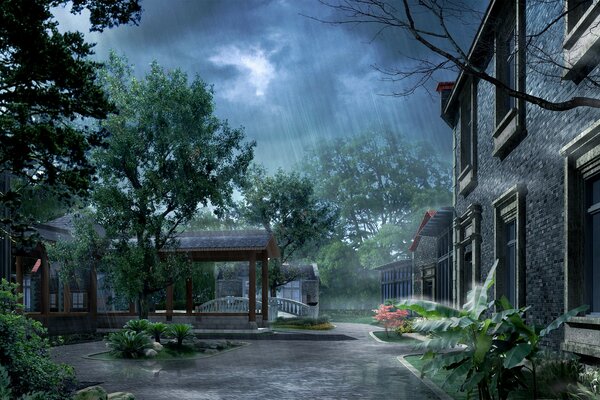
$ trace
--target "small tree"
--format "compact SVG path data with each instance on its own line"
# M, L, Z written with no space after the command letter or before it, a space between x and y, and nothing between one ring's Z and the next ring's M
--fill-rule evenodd
M113 250L109 254L107 272L116 290L137 301L140 318L146 318L149 310L149 296L188 274L190 264L180 258L160 256L160 252L177 245L175 235L195 214L199 206L212 206L220 213L230 204L234 188L241 183L253 155L253 143L245 143L243 130L230 128L227 123L214 117L213 91L198 77L189 83L186 74L179 70L166 72L154 61L145 77L137 80L125 60L112 54L101 78L110 99L116 106L119 114L111 114L102 126L110 133L106 148L94 152L94 160L99 172L99 182L93 195L98 220L113 241Z
M380 323L384 326L386 335L389 337L389 330L391 329L395 330L404 324L404 319L408 316L408 312L405 310L396 308L392 305L381 304L378 309L372 310L376 314L374 318Z

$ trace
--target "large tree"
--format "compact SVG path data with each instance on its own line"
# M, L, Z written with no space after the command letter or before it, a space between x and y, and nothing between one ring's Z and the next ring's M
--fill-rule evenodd
M354 137L341 138L324 143L309 152L305 164L319 196L340 206L341 211L340 224L341 230L340 235L358 249L363 261L388 262L405 256L406 241L413 232L415 216L424 208L446 205L451 202L450 189L450 167L428 146L420 142L411 143L400 137L390 134L367 134ZM360 246L366 247L361 251Z
M177 280L186 272L180 262L160 257L160 251L176 244L174 238L177 231L193 217L199 206L212 206L219 212L229 206L235 186L240 184L253 157L253 143L244 142L243 129L234 129L214 116L213 91L198 77L189 82L185 73L179 70L165 71L155 62L151 64L149 72L141 79L136 79L126 61L112 54L102 77L105 88L118 112L110 115L102 125L111 134L107 140L108 148L95 151L94 158L99 174L99 181L93 195L99 221L107 230L108 235L114 240L113 265L107 271L124 294L138 301L140 317L147 317L149 296Z
M309 250L325 243L334 231L338 216L337 208L330 203L321 199L316 196L312 181L307 177L295 172L287 173L280 169L273 176L268 176L264 169L256 167L251 172L243 190L243 199L239 206L241 217L251 224L261 226L275 236L280 250L280 257L270 261L270 283L271 295L275 297L277 288L298 278L300 270L291 266L282 269L283 264L303 258Z
M54 192L53 198L63 200L87 193L93 169L85 154L102 140L103 132L86 123L86 119L104 119L111 108L97 80L96 71L99 64L90 60L93 45L85 42L81 32L61 32L52 13L52 7L68 6L74 15L88 9L92 32L126 23L137 23L140 18L141 8L138 0L5 0L0 3L0 178L6 180L11 175L19 184L10 186L0 192L0 208L5 209L0 224L0 236L11 235L18 237L27 227L30 221L23 214L28 210L19 208L21 201L37 187L43 186L45 192Z
M537 88L523 89L515 87L486 70L487 66L495 52L493 36L481 34L479 46L481 51L470 52L470 46L483 15L482 2L463 0L320 0L323 4L336 11L331 18L320 21L335 24L354 24L375 26L374 37L390 33L417 43L399 49L398 63L394 65L376 66L390 81L403 84L393 94L401 96L409 95L422 88L431 89L430 83L448 79L448 72L455 73L460 72L489 83L502 90L509 96L525 101L551 111L564 111L579 107L589 107L600 108L600 98L576 96L557 98L553 90L546 96L538 93ZM563 54L561 41L558 51L548 46L556 37L564 37L569 18L575 21L591 7L598 7L593 1L527 0L527 7L544 15L545 23L531 23L534 28L520 34L517 38L518 48L522 49L528 74L541 75L544 81L560 85L566 74L574 75L574 80L594 89L600 86L599 70L582 72L574 68ZM491 15L486 24L494 31L499 31L506 23L505 15ZM597 35L595 23L588 28L592 36ZM468 32L469 40L464 40L466 27L473 27ZM514 0L498 2L515 5ZM407 43L401 40L397 43Z

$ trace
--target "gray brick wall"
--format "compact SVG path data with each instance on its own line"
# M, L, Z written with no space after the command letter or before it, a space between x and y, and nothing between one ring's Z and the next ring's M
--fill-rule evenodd
M421 237L417 248L413 254L413 296L416 298L421 298L422 294L422 289L423 268L437 262L437 239L432 237Z
M588 126L600 118L600 110L584 108L563 112L550 112L528 103L526 107L526 121L527 137L502 160L492 156L494 127L494 89L489 83L479 82L478 95L477 136L478 186L465 197L455 192L457 215L463 215L470 203L480 203L482 207L482 246L481 269L484 279L494 261L494 227L492 202L515 184L521 182L527 186L526 207L526 238L525 249L526 271L526 303L532 308L526 315L530 322L547 323L564 312L564 158L559 154L559 150ZM597 97L598 91L567 81L560 82L547 76L560 74L560 70L552 66L541 66L543 74L535 73L527 69L526 87L529 93L554 100L563 100L575 96ZM527 35L540 31L557 12L550 3L528 2L526 19ZM564 35L564 25L558 22L545 37L544 48L551 52L561 52ZM455 131L455 157L459 157L460 135ZM556 348L561 339L562 332L551 338L551 345ZM493 73L493 60L489 63L488 72ZM556 2L555 7L562 7L562 2Z

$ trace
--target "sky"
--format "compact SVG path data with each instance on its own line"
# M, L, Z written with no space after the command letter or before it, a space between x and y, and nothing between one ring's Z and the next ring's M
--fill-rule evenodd
M67 9L56 9L55 14L63 29L86 32L87 40L96 43L95 51L97 60L107 60L110 49L126 56L140 77L147 71L153 59L167 69L180 68L191 76L197 75L214 87L217 116L235 127L244 126L248 140L256 140L255 160L272 171L277 168L291 169L297 166L309 149L329 139L366 133L377 135L387 130L414 140L430 141L444 158L450 159L452 142L450 129L440 118L440 103L433 84L429 87L433 94L422 91L408 97L388 96L397 88L375 69L374 65L385 67L401 65L406 54L417 48L416 43L392 31L375 38L373 27L326 24L307 17L322 19L336 19L334 11L315 0L167 0L142 0L143 13L139 26L122 26L99 33L90 33L86 15L71 15Z

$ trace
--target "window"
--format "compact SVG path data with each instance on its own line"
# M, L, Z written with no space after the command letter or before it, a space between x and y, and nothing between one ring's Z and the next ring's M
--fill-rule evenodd
M381 273L382 302L393 299L400 299L412 297L412 262L401 261L400 264L396 264L393 268L384 270Z
M518 184L506 192L494 202L495 235L496 239L495 248L495 258L499 260L496 273L495 296L497 300L505 296L514 307L521 307L525 305L525 212L525 201L526 189L524 185Z
M600 314L600 248L597 243L600 243L600 176L597 175L586 181L585 190L586 203L585 210L585 223L584 227L585 233L585 249L584 253L585 261L585 280L586 285L585 290L586 304L590 305L589 312L593 314Z
M74 292L72 293L71 294L71 301L72 299L71 307L73 311L78 311L87 310L87 306L86 302L87 298L87 293L85 292Z
M517 283L516 274L517 276L516 267L517 262L516 255L516 220L513 219L505 224L504 235L504 268L505 290L504 292L511 305L517 305L517 292L516 287Z
M507 2L498 19L498 24L495 37L495 74L497 79L503 83L506 87L497 86L495 97L495 130L493 134L494 142L493 155L503 159L520 142L526 133L525 126L525 104L523 100L511 96L506 88L520 92L525 92L525 55L523 43L525 36L524 21L525 9L524 0L518 0L514 2Z
M458 303L457 306L461 306L466 303L467 295L473 286L473 283L479 280L480 267L481 229L481 214L482 210L480 204L471 204L463 215L459 217L456 225L457 249L457 272L459 279L457 286L458 293L457 298Z
M566 36L563 44L565 65L569 68L565 69L564 79L571 80L578 85L600 62L600 55L597 48L600 37L600 2L591 0L567 0L565 3L566 21Z
M30 276L25 275L23 279L23 299L24 311L33 311L32 292L32 283L31 276Z
M438 259L436 267L435 298L436 301L449 302L453 301L452 292L452 243L450 231L448 230L438 238Z
M458 179L458 189L459 193L465 196L476 186L476 147L477 143L476 128L476 105L477 91L476 86L472 81L468 81L465 85L460 100L460 121L459 128L460 158L460 169Z

